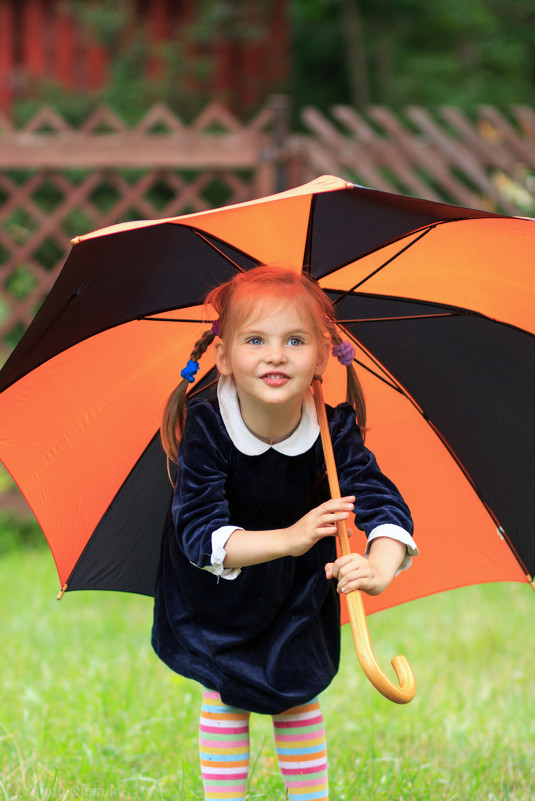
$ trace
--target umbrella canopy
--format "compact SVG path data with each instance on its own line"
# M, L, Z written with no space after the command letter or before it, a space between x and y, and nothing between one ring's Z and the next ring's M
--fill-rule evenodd
M367 445L375 452L383 471L396 482L412 509L421 557L380 596L366 599L367 612L466 584L493 581L531 581L535 570L535 497L532 487L535 446L532 405L535 387L535 221L370 190L326 175L302 187L248 203L170 219L118 225L78 238L48 298L0 373L0 456L36 515L54 555L61 584L71 589L110 589L152 594L162 526L171 492L164 456L157 433L163 407L212 311L201 306L208 289L262 262L310 271L334 302L342 335L354 342L368 409ZM328 367L324 390L327 403L339 403L345 390L344 370L335 362ZM209 351L202 361L195 392L209 392L214 378ZM363 537L354 535L351 547L363 550Z

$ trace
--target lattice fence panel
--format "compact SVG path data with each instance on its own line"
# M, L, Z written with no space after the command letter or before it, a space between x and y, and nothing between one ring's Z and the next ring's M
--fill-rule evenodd
M386 191L523 216L535 216L535 112L529 107L513 107L505 113L488 106L478 107L471 116L456 108L444 107L433 111L419 107L410 107L398 114L384 107L373 107L362 113L349 106L335 106L327 116L314 108L305 109L302 116L310 134L294 138L294 154L300 155L303 167L302 178L306 180L322 173L333 173L363 185Z
M268 105L245 125L219 104L210 104L188 127L169 109L161 105L153 107L134 129L129 129L110 109L99 109L76 131L51 108L43 108L22 130L14 131L6 120L0 121L0 365L21 336L54 282L70 249L72 236L122 221L174 216L247 200L274 190L270 152L272 111Z

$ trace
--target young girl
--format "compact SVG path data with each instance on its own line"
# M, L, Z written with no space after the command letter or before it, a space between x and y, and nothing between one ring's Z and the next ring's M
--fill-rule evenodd
M152 643L157 654L171 669L204 685L199 740L205 799L245 799L249 756L249 714L253 712L273 715L276 752L289 799L326 801L328 794L325 734L317 695L328 686L338 669L340 647L339 594L359 589L371 594L380 593L416 553L409 510L393 484L381 473L371 452L365 449L357 420L365 426L364 403L355 374L350 383L355 406L345 403L327 412L343 498L330 499L324 459L310 383L325 370L335 336L331 304L316 282L299 273L265 265L240 274L210 293L207 300L220 316L216 324L197 341L179 386L167 404L161 435L169 457L178 462L177 482L164 534L156 595ZM198 361L215 336L215 357L220 376L216 400L191 400L184 423L184 394L198 367ZM354 554L336 559L336 522L348 518L355 502L356 521L369 538L367 558ZM334 352L351 362L353 355L339 340Z

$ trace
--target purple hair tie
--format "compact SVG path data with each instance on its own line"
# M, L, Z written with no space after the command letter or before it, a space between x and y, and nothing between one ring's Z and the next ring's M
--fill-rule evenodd
M216 336L219 336L220 325L220 321L221 320L217 319L212 322L212 324L211 329L213 334Z
M347 340L338 343L332 347L332 355L336 357L343 366L348 367L354 360L356 353L355 347Z

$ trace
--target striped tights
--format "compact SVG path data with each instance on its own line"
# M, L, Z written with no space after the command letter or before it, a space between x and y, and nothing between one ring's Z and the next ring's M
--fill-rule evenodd
M201 772L206 801L245 801L249 761L249 723L250 713L225 705L217 692L204 690L200 720L199 741ZM314 699L308 704L294 708L273 717L275 748L280 769L290 801L328 801L327 755L324 725L318 700Z

